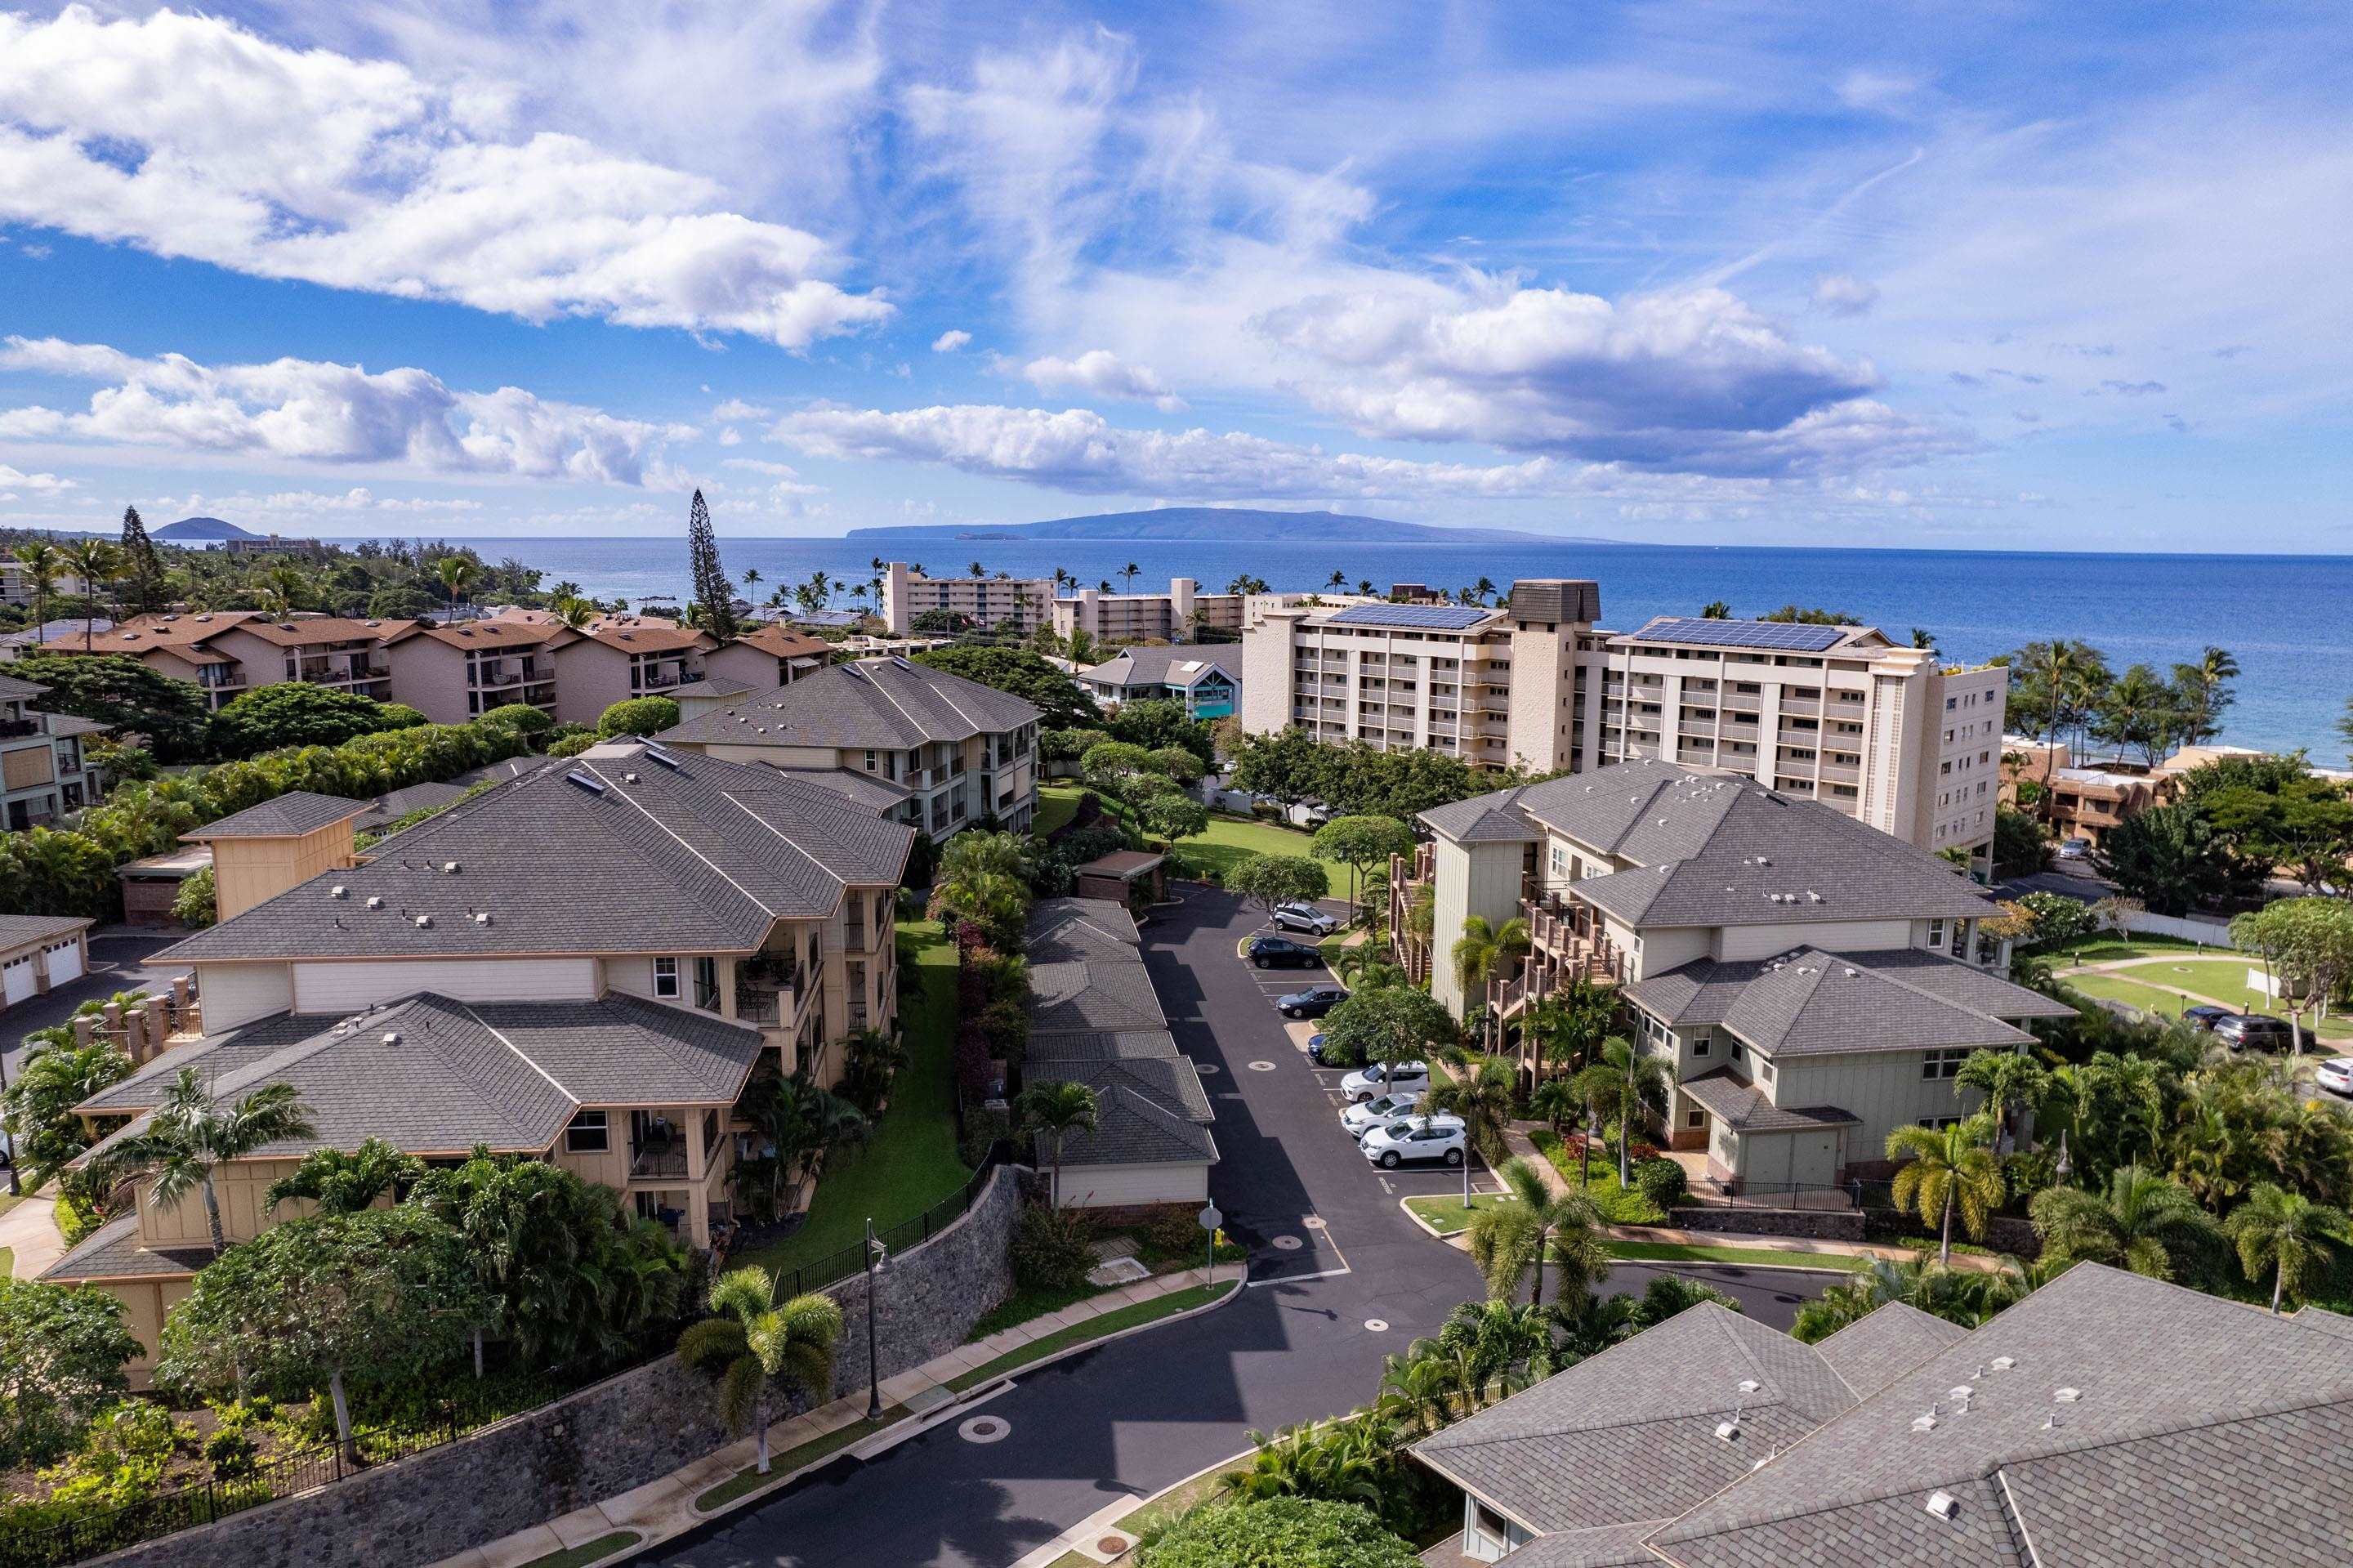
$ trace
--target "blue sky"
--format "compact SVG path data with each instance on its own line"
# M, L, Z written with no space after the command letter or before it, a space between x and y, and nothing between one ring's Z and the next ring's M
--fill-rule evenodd
M1381 5L733 5L381 4L0 9L0 523L96 527L135 501L153 521L202 510L259 527L339 535L677 534L697 483L726 534L835 534L860 524L999 522L1170 503L1271 504L1660 542L2345 552L2353 512L2353 296L2340 237L2353 201L2353 73L2335 7Z

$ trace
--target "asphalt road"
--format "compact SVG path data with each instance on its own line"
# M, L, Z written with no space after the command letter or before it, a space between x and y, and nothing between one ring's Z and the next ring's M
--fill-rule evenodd
M1403 1192L1451 1190L1460 1175L1375 1172L1336 1127L1335 1104L1234 949L1254 921L1229 895L1187 885L1183 907L1164 912L1146 928L1147 958L1180 1047L1206 1070L1221 1158L1210 1183L1229 1231L1252 1247L1252 1285L1235 1304L1024 1375L985 1407L1012 1429L993 1444L968 1443L950 1421L866 1464L844 1457L768 1501L638 1560L704 1568L745 1564L948 1564L1001 1568L1122 1496L1147 1495L1246 1447L1250 1432L1342 1413L1374 1395L1383 1358L1438 1327L1454 1305L1484 1293L1469 1259L1415 1227L1397 1205ZM1752 1316L1785 1328L1826 1276L1714 1266L1677 1269L1737 1296ZM1641 1291L1661 1269L1630 1265L1613 1271L1606 1289Z
M65 1022L83 1001L106 999L121 991L164 991L174 977L188 973L187 965L151 966L146 961L153 954L185 938L185 932L156 932L118 927L94 929L89 942L92 970L74 981L0 1012L0 1047L12 1083L24 1052L23 1038L28 1033Z

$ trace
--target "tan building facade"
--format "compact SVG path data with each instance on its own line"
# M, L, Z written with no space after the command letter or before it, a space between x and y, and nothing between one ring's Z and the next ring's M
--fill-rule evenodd
M43 712L37 705L47 686L0 674L0 830L21 831L45 824L96 800L101 782L84 757L83 745L87 736L103 732L110 726L83 717Z
M1194 641L1204 630L1238 635L1243 622L1244 596L1235 593L1201 593L1194 578L1172 577L1166 592L1113 593L1092 587L1051 599L1052 629L1066 640L1073 631L1084 631L1099 644L1113 647L1150 641L1176 643Z
M559 625L480 621L442 626L414 625L395 634L385 643L392 663L391 699L415 708L437 724L464 724L505 705L526 704L555 715L557 698L553 644L576 636Z
M980 577L930 577L900 562L889 563L883 576L881 615L889 633L904 636L913 630L913 620L929 610L944 610L968 617L981 628L1026 633L1050 620L1055 586L1050 579L1018 579Z

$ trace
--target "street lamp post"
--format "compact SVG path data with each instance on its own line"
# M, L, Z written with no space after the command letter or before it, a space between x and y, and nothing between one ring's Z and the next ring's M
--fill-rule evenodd
M880 1396L879 1346L876 1331L877 1319L875 1300L880 1278L886 1269L887 1250L875 1235L871 1215L866 1222L866 1304L870 1367L870 1397L866 1418L871 1421L880 1419L883 1406Z
M5 1133L6 1146L8 1192L13 1197L21 1195L18 1164L18 1153L13 1133ZM5 1047L0 1047L0 1099L4 1099L8 1087Z

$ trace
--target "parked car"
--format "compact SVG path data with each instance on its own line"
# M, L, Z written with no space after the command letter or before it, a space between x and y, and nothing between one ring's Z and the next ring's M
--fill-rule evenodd
M2232 1053L2249 1050L2286 1052L2293 1049L2295 1042L2294 1031L2286 1021L2263 1014L2232 1015L2217 1022L2211 1031L2221 1044Z
M1426 1089L1430 1081L1429 1068L1423 1061L1409 1061L1395 1064L1393 1067L1377 1063L1349 1074L1341 1082L1341 1093L1351 1102L1368 1100L1377 1096L1410 1090L1418 1092Z
M2337 1057L2322 1063L2316 1070L2316 1080L2318 1086L2339 1096L2353 1097L2353 1057Z
M1271 914L1271 924L1281 929L1305 931L1319 937L1328 937L1339 928L1339 921L1334 916L1308 903L1285 903L1275 906Z
M1359 1146L1367 1160L1384 1169L1394 1169L1409 1161L1441 1161L1450 1168L1461 1166L1467 1155L1466 1128L1459 1118L1438 1117L1414 1117L1373 1128Z
M1321 967L1324 961L1320 948L1313 944L1300 942L1288 938L1263 934L1251 938L1246 948L1249 959L1254 966L1261 969Z
M2080 861L2089 858L2093 846L2092 842L2080 836L2063 841L2058 847L2057 859L2070 861Z
M1336 1052L1327 1056L1325 1035L1320 1032L1311 1036L1307 1048L1312 1062L1318 1066L1334 1067L1352 1067L1362 1065L1360 1060L1343 1060Z
M1321 1018L1350 995L1345 988L1336 985L1321 985L1277 997L1276 1006L1285 1016L1296 1019Z
M1351 1103L1339 1113L1342 1125L1352 1137L1360 1139L1373 1128L1413 1112L1419 1105L1423 1097L1422 1089L1413 1088L1389 1093L1367 1101Z
M2200 1004L2186 1008L2181 1014L2182 1022L2196 1030L2210 1031L2222 1020L2239 1016L2229 1008L2210 1004Z

